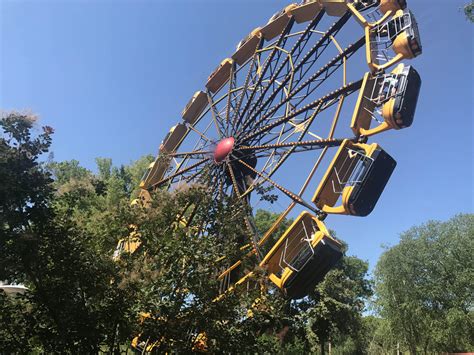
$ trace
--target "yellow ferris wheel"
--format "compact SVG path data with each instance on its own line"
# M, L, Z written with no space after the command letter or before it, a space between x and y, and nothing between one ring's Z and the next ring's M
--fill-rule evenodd
M422 48L416 20L404 0L314 0L290 4L272 16L267 23L252 30L218 66L184 107L180 119L164 137L156 159L145 173L140 185L140 200L145 203L151 198L151 192L158 189L174 190L184 185L196 183L205 184L216 201L226 197L247 207L249 212L244 218L249 238L240 246L258 261L254 264L267 270L269 280L288 298L303 298L326 274L342 256L341 243L331 236L324 222L328 214L365 216L371 213L387 184L396 165L396 160L376 142L377 135L391 129L398 130L412 126L421 84L419 73L406 61L421 54ZM259 233L255 226L253 212L261 199L258 192L263 190L276 193L279 206L279 219L264 233ZM247 281L253 272L242 270L242 260L229 260L224 254L218 276L221 293ZM117 256L123 251L133 252L140 246L139 233L133 231L132 236L119 242ZM294 221L282 235L273 235L290 212L297 216Z

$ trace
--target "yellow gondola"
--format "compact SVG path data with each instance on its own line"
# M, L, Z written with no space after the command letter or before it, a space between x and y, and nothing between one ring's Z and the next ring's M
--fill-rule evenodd
M312 200L318 208L327 213L338 214L345 214L359 216L366 216L373 210L387 183L396 165L396 161L377 144L359 144L353 143L349 140L344 140L315 192ZM341 204L335 206L339 199Z
M276 13L271 17L266 25L262 27L261 32L263 36L267 41L271 40L282 33L285 28L289 22L291 18L291 11L298 6L296 4L290 4L280 11Z
M366 57L369 67L373 73L387 68L398 63L404 59L411 59L416 57L422 53L421 41L417 23L414 16L408 9L397 11L393 17L382 23L375 26L365 26L366 48ZM395 57L389 54L389 48L395 53Z
M185 107L182 112L182 117L185 122L191 125L193 125L207 106L208 105L208 101L206 93L202 91L197 91L190 100Z
M343 16L348 9L346 0L321 0L321 4L322 4L326 12L329 16L335 16L339 17Z
M232 59L239 65L244 64L247 60L253 56L258 48L258 46L261 41L262 36L260 27L255 29L247 36L241 41L237 44L236 52L232 55Z
M274 245L261 262L260 266L266 268L269 274L269 278L287 297L297 299L306 296L311 289L324 278L327 273L337 262L342 256L342 245L337 241L331 237L323 222L304 210Z
M230 77L231 71L233 69L234 63L233 59L229 58L225 58L220 64L208 78L206 85L206 87L210 92L215 93L228 81Z
M387 74L372 75L371 73L366 73L358 97L352 119L351 128L356 135L370 136L391 129L401 129L410 127L413 121L421 85L421 79L417 71L412 66L407 66L402 63L397 66L391 73ZM371 124L375 117L377 110L385 121L370 130Z
M301 23L305 22L310 21L314 18L320 13L323 8L322 4L316 0L306 0L290 10L291 14L294 18L297 23Z

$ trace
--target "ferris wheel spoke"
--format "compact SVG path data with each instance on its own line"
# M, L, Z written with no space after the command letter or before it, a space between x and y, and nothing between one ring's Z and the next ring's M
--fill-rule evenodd
M272 150L270 154L268 154L268 158L265 163L261 171L265 171L267 168L271 168L275 161L276 156L280 155L281 157L277 162L275 167L270 171L269 177L271 177L281 164L285 161L288 156L296 147L290 147L290 149L283 154L277 153L277 149L279 148L281 144L285 143L293 134L291 133L286 137L282 139L282 136L287 132L293 128L285 130L286 123L284 123L281 128L280 133L277 138L275 145ZM297 142L299 142L303 139L311 124L314 119L318 113L320 107L318 106L311 116L302 132L298 135ZM269 150L273 148L268 148L265 149ZM255 150L251 150L252 152ZM262 144L259 145L262 146Z
M224 177L222 171L224 169L221 169L221 177L218 182L218 189L217 193L218 201L220 201L222 204L224 197Z
M281 127L280 131L278 133L271 141L275 141L276 138L276 143L282 143L284 142L291 137L291 133L288 137L282 138L287 132L287 130L285 130L285 125L284 123ZM267 166L272 164L274 160L275 154L277 151L277 149L273 149L268 155L268 159L265 162L264 166L262 169L263 172L265 170ZM259 142L252 142L252 144L256 144Z
M316 60L325 50L319 51L320 47L326 48L326 43L330 43L331 39L343 26L351 16L350 13L346 13L336 22L333 25L306 54L295 66L291 73L287 73L279 86L269 95L265 101L261 104L268 89L268 85L262 94L249 112L245 123L244 123L241 131L244 131L253 121L260 111L273 101L277 94L282 90L292 77L292 74L299 71L308 60L316 53ZM252 115L253 111L257 109L258 106L259 110ZM279 67L280 72L284 67L283 65ZM293 48L290 53L292 55ZM284 61L287 62L288 58Z
M189 171L184 173L177 177L175 177L180 179L177 182L178 186L183 181L187 183L189 183L193 181L196 181L200 176L205 174L210 169L212 165L211 164L207 164L204 168L201 168L197 167ZM175 178L170 182L172 183ZM195 172L193 171L196 170Z
M210 159L211 158L206 158L199 161L198 162L178 171L169 176L165 178L164 178L153 185L152 187L158 187L163 184L167 182L172 181L174 178L179 176L190 171L195 168L209 161Z
M209 91L207 91L207 95L211 113L212 119L218 135L221 139L224 136L222 132L223 131L225 131L225 127L222 121L219 116L219 112L216 109L216 104L213 100L213 98Z
M250 62L249 68L247 72L243 87L242 87L240 99L239 99L235 109L233 113L232 124L232 134L236 133L235 132L236 125L236 121L239 116L239 111L246 93L247 93L248 89L248 87L252 72L257 62L257 57L258 59L259 54L254 54L251 61ZM261 38L257 48L260 49L263 43L263 38Z
M237 182L233 169L231 164L226 164L226 166L228 170L231 177L231 181L233 186L234 191L237 197L240 198L241 196L241 190Z
M305 88L308 88L308 95L313 92L325 82L343 63L345 59L353 54L365 44L365 38L363 37L353 44L349 45L345 50L337 55L322 67L303 83L292 91L288 96L271 109L252 125L255 129L257 127L275 113L285 104L291 101L291 99ZM316 81L316 85L311 89L311 84ZM297 103L300 103L306 99L307 95L302 99Z
M345 95L349 95L360 88L363 80L360 80L341 87L325 96L318 99L306 105L300 109L293 112L287 116L270 123L257 129L253 132L241 138L241 140L245 142L255 137L263 134L267 131L283 123L287 122L293 118L299 115L320 105L320 111L322 111L333 105L337 101L335 100L338 96Z
M301 46L304 42L305 45L311 34L311 30L317 26L322 18L324 14L324 9L312 20L305 30L300 36L290 51L288 56L284 60L272 75L269 81L274 82L275 80L288 63L289 61L289 56L293 56L297 49L298 50L303 51ZM266 85L263 89L257 100L251 108L247 116L247 118L243 123L243 128L240 130L243 131L247 128L247 124L251 115L252 111L259 105L268 91L271 85ZM243 112L240 119L243 119L245 112ZM286 85L286 82L282 86Z
M266 133L265 138L269 138L264 142L262 143L263 137L256 137L248 141L246 145L261 145L273 143L273 144L282 143L287 141L294 135L298 132L298 128L295 128L294 124L291 119L288 123L283 123L279 129L275 132L270 131ZM272 117L272 119L276 119L279 117ZM282 118L287 116L281 116ZM299 124L302 125L302 123Z
M238 149L241 150L253 150L251 151L258 150L264 150L277 148L296 147L307 147L309 148L314 147L317 149L322 148L327 146L331 147L340 145L344 139L336 139L326 139L305 141L289 142L288 143L272 144L256 146L243 146Z
M208 128L209 130L210 125L205 129L204 133L202 132L197 129L197 128L192 125L188 124L187 127L197 134L203 139L210 143L213 141L205 134L206 132L207 133Z
M226 136L230 135L229 134L229 129L231 122L230 117L231 109L231 105L233 93L235 88L236 80L235 62L234 61L231 67L229 82L229 88L227 96L227 100L225 116L225 128Z
M304 200L299 196L287 189L283 187L264 174L255 169L251 166L242 160L238 160L239 163L243 165L248 169L252 171L271 185L279 190L284 194L297 203L309 209L318 215L322 214L322 212Z
M194 155L205 155L213 153L213 151L209 150L199 150L199 151L181 152L176 152L167 154L168 156L173 157L186 157Z
M246 76L237 104L233 113L232 122L232 134L235 134L236 124L237 126L237 121L239 117L239 112L242 104L245 98L249 98L248 92L251 91L249 84L251 79L254 80L254 76L256 75L256 70L257 55L254 55L249 65L249 69ZM254 75L251 74L254 73Z
M337 70L354 54L365 44L365 37L361 37L358 41L350 45L342 51L324 66L299 86L295 88L294 92L291 93L286 101L295 99L299 100L295 103L292 103L296 108L323 83L327 79ZM297 96L295 95L299 93L304 90L302 89L306 89L302 95ZM313 87L310 86L314 83L318 83ZM298 80L296 84L300 83Z
M245 213L244 219L247 229L251 236L251 242L254 250L260 262L262 258L262 254L258 244L259 237L258 232L248 213ZM249 203L248 199L243 199L241 193L241 189L235 176L235 174L231 164L227 164L227 168L228 168L234 190L238 198L241 203L243 208L249 207ZM244 185L242 190L245 190L245 182Z
M255 125L256 126L264 121L265 117L272 115L275 112L283 105L289 103L293 99L298 99L297 103L290 103L290 105L296 108L309 96L318 88L349 58L361 48L365 41L364 36L355 43L350 45L343 51L335 57L298 87L276 106L274 107L268 112L269 107L264 115ZM306 88L305 92L301 95L297 96L295 95L299 93ZM313 82L317 83L314 87L310 87ZM323 76L320 79L319 76Z
M275 55L279 52L279 48L284 40L286 41L286 35L291 29L294 23L294 19L291 19L281 34L265 62L263 68L255 85L255 89L251 91L250 97L247 101L242 111L238 113L239 115L238 121L235 126L237 128L240 124L245 114L249 108L254 98L256 92L256 88L257 88L261 85L262 81L271 65L272 62ZM313 24L313 20L310 25Z
M271 171L269 172L268 177L271 177L282 165L295 150L297 145L293 145L288 148L291 148L284 152L286 153L281 155L281 158L277 161L276 165L272 167ZM312 123L320 111L321 105L320 106L319 104L310 117L305 127L301 133L299 135L297 142L301 142L304 137L308 131Z

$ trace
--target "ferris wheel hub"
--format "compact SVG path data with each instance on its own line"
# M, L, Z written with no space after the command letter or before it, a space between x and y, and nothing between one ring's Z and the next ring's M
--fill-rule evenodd
M235 140L233 137L228 137L219 141L215 148L214 153L214 160L216 163L220 163L225 160L228 155L232 152L234 146Z

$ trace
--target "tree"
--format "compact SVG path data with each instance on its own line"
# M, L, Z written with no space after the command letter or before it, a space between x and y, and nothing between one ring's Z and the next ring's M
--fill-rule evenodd
M42 154L47 152L51 142L52 128L45 126L41 134L33 139L30 131L36 119L34 116L11 113L1 119L2 136L0 136L0 178L1 182L0 189L0 280L23 281L24 274L15 270L18 263L17 254L28 248L27 231L49 217L50 212L47 206L52 194L51 179L49 175L44 173L41 166L38 162L38 157ZM20 232L24 236L18 241Z
M472 22L474 22L474 0L464 6L464 12L467 18Z
M412 355L418 351L455 352L470 351L474 345L473 310L474 280L473 276L474 264L471 253L474 248L474 215L459 215L446 222L429 222L424 225L412 228L401 235L399 244L386 250L381 257L376 268L376 302L380 315L388 321L392 332L400 341L406 345Z
M113 281L118 274L111 258L89 247L88 241L94 236L86 233L65 214L56 209L54 186L49 172L40 161L41 155L48 152L51 141L52 128L46 126L38 136L34 136L35 119L27 114L11 113L4 116L0 121L2 132L0 139L0 175L2 182L0 190L0 279L24 283L29 289L24 296L13 299L0 298L0 307L4 312L0 318L0 344L2 349L13 349L24 352L35 350L42 352L83 353L97 352L101 344L108 344L111 350L124 339L120 337L129 332L117 332L120 324L127 328L129 298ZM88 173L74 162L69 169L70 175L58 175L58 180L83 180ZM73 188L64 194L76 192Z
M356 257L344 256L335 268L329 272L321 283L317 285L313 293L297 306L302 312L306 327L306 336L311 345L319 344L321 354L325 354L325 347L328 342L343 344L350 338L353 344L350 353L363 353L365 346L361 340L361 335L363 331L362 314L365 308L365 303L372 294L371 283L367 280L368 264Z
M269 230L277 220L279 218L279 214L268 211L262 209L258 209L255 214L255 222L257 230L262 237L265 233L265 232ZM271 235L267 241L262 248L262 252L268 252L269 250L274 244L283 234L286 230L292 223L292 219L287 219L285 218Z
M368 354L373 354L392 355L398 347L400 351L399 343L390 329L390 324L386 319L372 315L368 315L363 318L363 331L364 341L366 345L366 350Z

